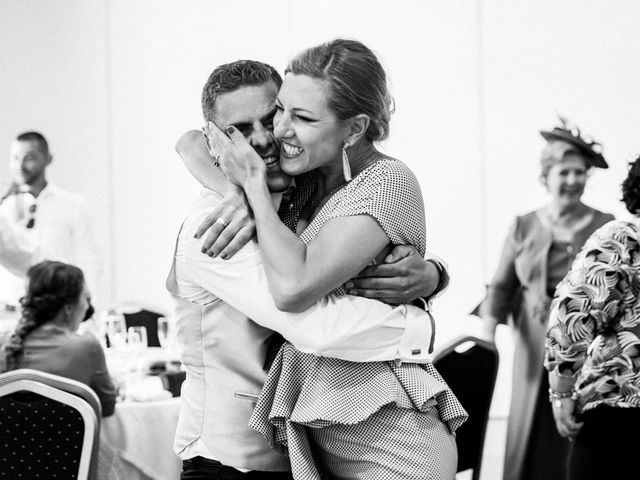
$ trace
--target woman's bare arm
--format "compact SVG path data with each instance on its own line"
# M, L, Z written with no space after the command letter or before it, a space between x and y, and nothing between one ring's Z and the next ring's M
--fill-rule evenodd
M205 187L215 191L222 195L226 193L231 184L221 170L214 165L214 159L209 153L202 132L197 130L189 130L180 137L176 144L175 149L192 176Z
M229 137L213 127L209 133L215 151L222 155L221 166L229 178L244 189L254 214L260 246L271 290L278 307L287 311L301 311L358 273L376 257L391 241L374 218L364 215L337 218L327 221L309 244L303 242L281 222L273 205L266 183L265 164L236 129L229 128Z
M209 152L201 131L195 130L189 130L180 137L175 147L176 151L192 176L204 186L224 196L224 201L208 215L197 233L202 236L207 229L212 228L203 244L203 253L223 258L230 258L255 235L255 223L252 217L242 189L231 183L220 169L214 165L214 159ZM219 218L224 219L225 226L214 222Z

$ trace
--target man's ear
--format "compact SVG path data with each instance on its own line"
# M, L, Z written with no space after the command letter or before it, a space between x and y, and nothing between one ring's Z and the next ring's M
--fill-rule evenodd
M209 121L207 121L205 125L202 129L204 141L206 147L208 152L211 156L214 156L214 151L213 153L210 136L211 127L212 129L213 122Z
M50 153L46 155L46 164L47 166L52 163L53 159L53 157Z
M352 146L356 144L365 135L370 123L370 117L365 114L359 114L349 119L350 124L349 127L349 134L345 141Z

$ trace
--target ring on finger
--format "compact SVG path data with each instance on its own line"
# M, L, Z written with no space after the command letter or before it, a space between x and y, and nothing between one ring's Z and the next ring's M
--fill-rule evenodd
M214 225L219 223L222 227L222 229L226 228L228 224L228 223L223 217L219 217L215 220Z
M221 155L219 154L214 157L214 160L215 158L214 165L217 167L219 167L219 163Z

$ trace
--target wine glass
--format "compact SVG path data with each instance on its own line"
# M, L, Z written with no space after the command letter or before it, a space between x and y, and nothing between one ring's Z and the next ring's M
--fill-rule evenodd
M162 348L165 349L169 348L172 340L173 330L173 323L171 317L158 317L158 323L157 330L159 342Z
M121 349L125 346L127 338L126 325L124 315L114 310L112 310L107 313L106 324L107 322L107 333L111 347L115 349Z
M127 341L130 349L135 353L139 355L148 346L147 333L146 327L142 326L130 326L127 331Z
M142 326L130 326L127 331L127 338L128 348L133 360L132 364L133 366L132 370L138 375L141 371L141 363L143 359L143 353L148 346L147 333L146 327Z

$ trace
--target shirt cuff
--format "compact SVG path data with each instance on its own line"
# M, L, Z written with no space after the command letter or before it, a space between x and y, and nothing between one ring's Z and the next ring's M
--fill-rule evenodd
M405 306L406 310L405 315L405 328L404 333L401 339L396 360L396 365L403 362L414 363L423 363L430 360L429 354L433 351L435 336L435 323L433 317L429 311L426 312L428 318L426 318L423 311L410 306ZM426 326L424 322L428 322Z

